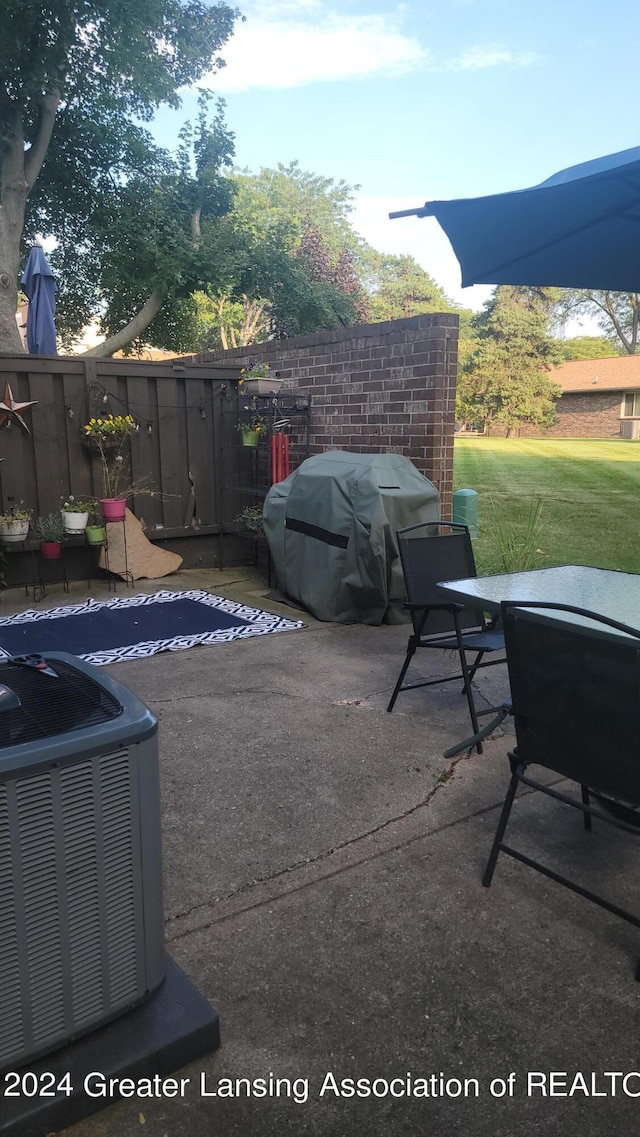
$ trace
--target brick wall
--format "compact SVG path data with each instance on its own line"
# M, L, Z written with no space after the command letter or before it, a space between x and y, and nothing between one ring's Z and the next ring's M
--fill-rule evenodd
M443 517L450 516L452 485L454 421L458 333L458 315L448 313L423 315L407 319L341 329L215 353L202 353L194 358L199 362L225 362L243 365L254 359L266 362L285 379L285 389L312 396L311 450L314 454L333 448L365 453L395 452L405 455L437 486L442 498Z
M556 406L557 424L548 430L543 431L532 426L522 426L512 431L512 436L527 437L620 437L620 427L621 391L602 391L595 393L566 393L561 396ZM494 437L505 436L506 430L500 423L490 428L489 434Z
M620 427L621 392L603 391L598 393L566 394L561 397L557 406L558 423L549 433L554 436L575 437L620 437Z

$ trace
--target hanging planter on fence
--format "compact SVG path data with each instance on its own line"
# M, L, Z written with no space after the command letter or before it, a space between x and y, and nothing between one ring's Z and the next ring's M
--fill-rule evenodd
M284 381L280 376L278 371L273 371L268 363L262 363L256 361L241 369L239 388L243 395L260 396L276 395L283 386Z
M267 378L245 379L243 385L243 393L250 395L268 396L278 394L283 385L284 380L275 377L271 378Z
M243 446L250 447L258 447L259 433L257 430L253 430L249 428L242 428L242 440Z

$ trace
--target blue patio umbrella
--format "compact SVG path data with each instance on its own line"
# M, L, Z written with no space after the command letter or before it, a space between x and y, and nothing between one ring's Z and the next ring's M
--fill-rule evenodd
M33 244L22 278L22 288L29 301L29 307L27 319L27 342L29 353L44 355L57 355L55 318L57 285L51 268L41 246Z
M566 169L530 189L476 198L427 202L423 207L389 214L391 218L413 215L436 217L448 237L461 267L463 287L481 283L563 287L640 292L640 146Z

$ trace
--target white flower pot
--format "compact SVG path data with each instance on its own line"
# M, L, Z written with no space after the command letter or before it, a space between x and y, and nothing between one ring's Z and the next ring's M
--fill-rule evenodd
M282 388L284 381L279 378L275 378L263 377L265 378L248 379L244 381L242 389L249 395L273 395L278 393Z
M4 543L17 543L26 540L29 529L29 521L13 520L0 523L0 540Z
M75 512L68 512L61 509L61 513L63 520L65 533L72 534L78 534L84 531L88 522L88 511L83 513Z

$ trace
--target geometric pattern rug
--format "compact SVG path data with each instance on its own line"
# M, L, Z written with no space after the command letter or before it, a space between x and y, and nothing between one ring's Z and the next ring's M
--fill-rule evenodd
M159 652L183 650L201 644L216 644L305 627L303 623L195 589L178 592L162 591L99 602L91 598L81 603L40 611L29 610L18 615L0 618L0 657L51 651L68 651L97 666L150 656Z

